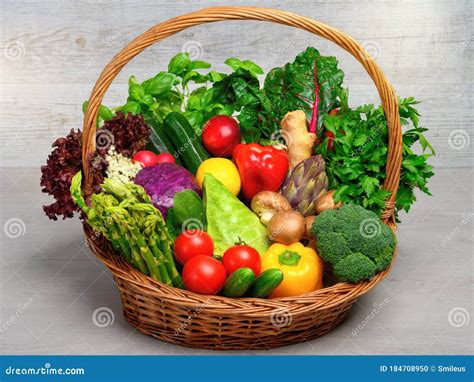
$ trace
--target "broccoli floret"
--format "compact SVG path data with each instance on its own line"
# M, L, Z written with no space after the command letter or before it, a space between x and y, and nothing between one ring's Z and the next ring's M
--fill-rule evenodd
M320 241L318 248L321 248L319 254L324 261L334 264L338 262L338 261L352 253L352 251L345 241L343 236L339 233L333 232L327 232L322 235L318 236Z
M383 224L376 214L360 206L352 204L347 204L336 210L328 210L323 212L316 218L311 230L316 239L318 251L322 258L333 266L334 274L342 281L356 282L371 278L377 273L387 268L391 262L396 243L395 235L389 227Z
M334 272L337 276L340 281L358 282L362 280L371 278L376 272L376 267L374 263L366 256L360 253L351 253L351 254L342 259L334 265Z

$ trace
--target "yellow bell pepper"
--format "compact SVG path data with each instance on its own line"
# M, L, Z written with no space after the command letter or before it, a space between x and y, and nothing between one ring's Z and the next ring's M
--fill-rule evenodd
M277 243L272 245L262 257L262 272L271 268L278 268L283 272L284 278L282 282L272 293L269 298L296 296L322 288L323 262L312 248L306 247L299 242L290 245L286 245Z

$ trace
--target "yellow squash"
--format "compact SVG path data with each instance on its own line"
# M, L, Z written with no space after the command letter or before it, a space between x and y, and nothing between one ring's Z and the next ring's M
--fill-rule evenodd
M269 298L296 296L322 288L323 262L312 248L306 247L302 244L298 242L290 245L286 245L277 243L272 245L262 257L262 272L271 268L278 268L283 272L284 278L282 282L272 293Z

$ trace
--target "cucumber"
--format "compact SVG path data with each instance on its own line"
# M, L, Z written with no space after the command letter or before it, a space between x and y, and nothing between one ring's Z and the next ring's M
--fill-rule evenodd
M163 125L154 119L150 117L145 117L145 121L151 129L149 141L146 148L151 151L158 153L169 153L176 157L175 158L177 164L182 164L179 159L175 155L175 150L170 140L166 135L164 131Z
M173 112L168 115L164 121L164 129L165 133L175 148L175 157L181 159L185 166L191 173L195 174L198 168L202 162L210 157L209 155L202 145L200 137L197 136L185 116L178 112Z
M255 280L254 273L250 268L244 267L236 270L228 277L223 289L224 296L231 297L241 297L248 290Z
M262 298L266 298L272 293L274 289L278 287L283 280L283 272L279 269L274 268L266 270L259 275L250 289L248 293L250 297Z

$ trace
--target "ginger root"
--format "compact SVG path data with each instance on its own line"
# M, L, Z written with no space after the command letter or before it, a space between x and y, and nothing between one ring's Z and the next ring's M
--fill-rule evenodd
M287 113L280 123L281 129L281 134L288 148L289 165L290 169L294 167L303 160L309 158L312 154L312 150L316 140L316 134L308 132L306 124L306 116L303 110L295 110Z

